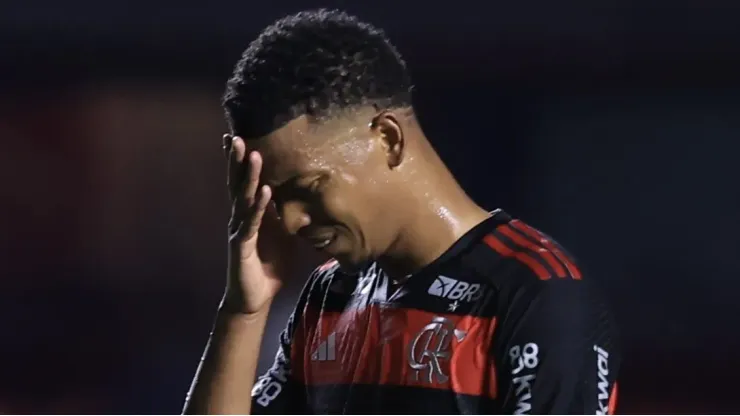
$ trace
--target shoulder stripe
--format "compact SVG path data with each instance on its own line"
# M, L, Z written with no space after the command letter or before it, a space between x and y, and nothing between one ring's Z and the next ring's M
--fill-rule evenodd
M514 258L525 264L527 266L542 280L547 280L551 278L550 273L536 260L527 254L519 251L515 251L505 245L501 240L490 234L488 234L483 239L485 243L501 256Z
M544 260L555 272L560 279L566 277L566 273L565 269L555 257L552 252L545 248L538 245L523 237L517 232L512 229L509 225L503 225L498 228L498 232L507 237L516 244L535 253L544 259Z
M514 220L510 222L511 226L522 232L539 243L543 247L553 253L564 265L573 279L580 280L582 276L580 271L571 260L548 239L545 235L529 226L518 220Z
M323 272L330 269L338 264L338 260L332 259L319 266L317 269L318 272Z

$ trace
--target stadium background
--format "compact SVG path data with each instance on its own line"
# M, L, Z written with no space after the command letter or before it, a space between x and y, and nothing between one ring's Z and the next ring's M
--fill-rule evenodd
M501 207L555 236L580 258L589 276L604 286L621 324L626 355L621 380L621 413L738 412L736 373L740 370L738 318L740 199L736 158L740 149L740 28L736 4L730 1L502 1L408 2L257 2L214 0L198 5L160 1L28 0L0 4L0 222L0 413L178 413L206 340L224 280L224 228L228 211L219 138L224 126L219 102L222 86L240 52L264 25L283 15L310 6L340 6L384 27L405 56L416 81L418 111L443 158L476 200L490 208ZM262 369L272 358L276 337L302 284L297 276L275 305L261 359ZM299 267L307 271L317 259L303 258Z

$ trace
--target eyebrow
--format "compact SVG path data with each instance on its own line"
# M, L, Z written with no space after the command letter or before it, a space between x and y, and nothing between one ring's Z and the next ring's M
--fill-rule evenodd
M297 173L290 177L280 182L276 182L275 184L267 184L274 190L290 186L294 186L297 181L302 178L316 176L317 176L323 173L319 170L312 170L307 172L301 173Z

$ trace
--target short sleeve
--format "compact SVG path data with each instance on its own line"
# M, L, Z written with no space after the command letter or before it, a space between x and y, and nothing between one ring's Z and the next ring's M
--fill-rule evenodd
M496 365L501 411L505 414L613 414L616 403L616 383L621 357L616 338L616 329L611 315L600 293L585 281L568 278L555 278L522 288L511 294L494 341L494 361Z

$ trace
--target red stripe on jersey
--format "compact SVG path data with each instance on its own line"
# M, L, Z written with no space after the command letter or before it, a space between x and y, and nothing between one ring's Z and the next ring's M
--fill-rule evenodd
M468 316L437 314L419 310L373 305L362 309L349 309L341 313L333 312L313 313L307 310L302 324L296 332L292 354L296 379L307 385L356 384L410 386L452 391L461 394L497 398L495 367L490 357L491 345L497 319Z
M523 263L533 270L541 280L548 280L551 276L549 272L538 262L536 260L525 253L512 250L501 242L499 239L489 234L484 237L483 239L486 244L502 256L515 258Z
M614 415L616 411L617 400L618 388L618 384L619 383L615 382L609 399L607 413L610 415Z
M338 262L337 260L333 259L330 260L318 267L318 272L322 272L327 270L335 266Z
M518 220L514 220L510 222L512 226L528 235L532 238L536 239L541 245L553 252L558 259L563 263L568 270L572 278L576 280L581 280L581 272L573 263L570 259L566 256L547 238L543 234Z
M563 278L566 276L566 272L563 267L548 249L538 246L520 235L507 225L503 225L497 228L499 232L510 239L516 244L530 250L543 258L555 271L558 277Z
M489 358L490 362L490 370L489 372L490 380L487 381L488 387L488 397L492 398L496 398L498 395L497 370L495 358L492 354ZM495 330L495 321L494 323L494 332Z

